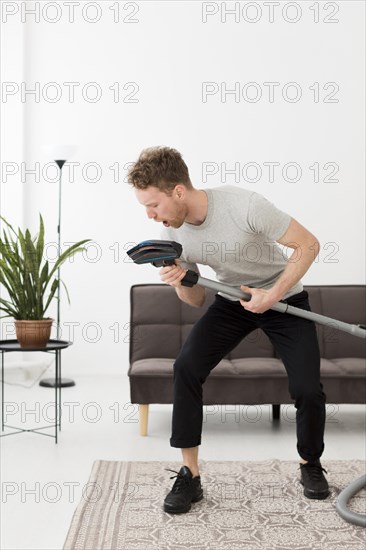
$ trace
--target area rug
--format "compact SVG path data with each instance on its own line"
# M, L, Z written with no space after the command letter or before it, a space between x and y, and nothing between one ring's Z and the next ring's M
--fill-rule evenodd
M341 490L351 482L365 473L365 461L323 461L331 493L324 501L307 499L303 494L303 488L299 481L300 474L298 461L267 460L258 462L222 462L200 461L200 471L204 493L204 499L192 505L191 511L185 514L171 515L163 511L162 504L174 481L169 478L175 474L164 470L168 468L179 470L181 462L137 462L95 461L89 481L83 488L83 497L74 514L63 550L311 550L366 550L366 529L346 522L335 511L336 499ZM362 490L350 502L350 509L360 513L366 513L366 491Z

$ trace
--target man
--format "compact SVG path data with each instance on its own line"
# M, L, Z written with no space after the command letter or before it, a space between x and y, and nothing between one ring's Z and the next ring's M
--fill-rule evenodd
M191 288L180 285L188 268L198 271L197 264L208 265L214 269L218 280L252 294L249 303L218 292L213 303L193 327L174 364L174 389L171 446L181 448L183 463L172 489L164 500L164 511L171 513L187 512L203 495L198 462L198 448L201 443L203 409L202 402L202 385L212 369L247 335L258 327L268 336L282 360L288 374L290 395L296 401L297 449L300 456L301 482L304 486L304 495L310 498L325 499L330 491L319 459L324 451L325 398L320 381L320 357L315 325L312 321L270 310L274 303L281 300L298 307L310 310L307 292L303 291L301 278L307 271L319 252L319 241L297 221L278 209L258 193L233 186L224 186L206 190L194 188L189 177L188 169L179 152L169 147L153 147L143 151L129 172L128 180L134 187L138 201L145 207L148 217L164 225L161 238L180 242L184 248L180 261L176 260L176 265L163 267L160 271L161 281L174 287L180 300L200 308L205 302L205 289L197 285ZM294 250L289 258L284 255L279 244Z

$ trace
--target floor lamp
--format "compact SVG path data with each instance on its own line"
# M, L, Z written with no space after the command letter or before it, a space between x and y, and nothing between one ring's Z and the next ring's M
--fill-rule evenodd
M58 209L58 224L57 228L58 238L58 255L61 255L61 226L62 182L62 169L65 163L76 151L76 146L70 145L62 145L58 146L48 146L44 148L45 152L52 157L54 161L57 165L59 170L59 186ZM58 277L59 283L57 291L57 339L60 339L60 290L61 286L60 281L60 267L58 267ZM41 386L55 388L56 384L55 378L48 378L40 380L39 384ZM71 379L67 378L61 378L59 387L67 387L74 386L75 382Z

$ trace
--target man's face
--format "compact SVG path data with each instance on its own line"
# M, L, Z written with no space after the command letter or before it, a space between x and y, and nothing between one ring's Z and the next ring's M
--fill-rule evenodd
M145 190L135 189L135 191L138 201L146 208L147 216L157 222L161 222L166 227L179 228L183 223L187 214L187 209L183 200L179 198L176 186L171 196L166 194L155 187L150 186Z

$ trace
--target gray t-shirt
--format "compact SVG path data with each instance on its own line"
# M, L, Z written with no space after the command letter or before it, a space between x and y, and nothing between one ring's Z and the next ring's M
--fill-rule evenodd
M162 229L161 238L165 240L172 240L182 244L183 250L180 260L183 268L199 271L197 264L210 266L215 272L218 281L238 288L241 284L257 288L270 289L284 270L288 262L286 254L276 243L285 233L289 226L291 216L277 208L260 194L234 186L227 185L211 189L205 189L208 199L208 210L206 218L201 225L184 224L177 229L171 227ZM284 299L299 292L304 288L300 280L285 294ZM222 296L232 300L238 299L220 292Z

